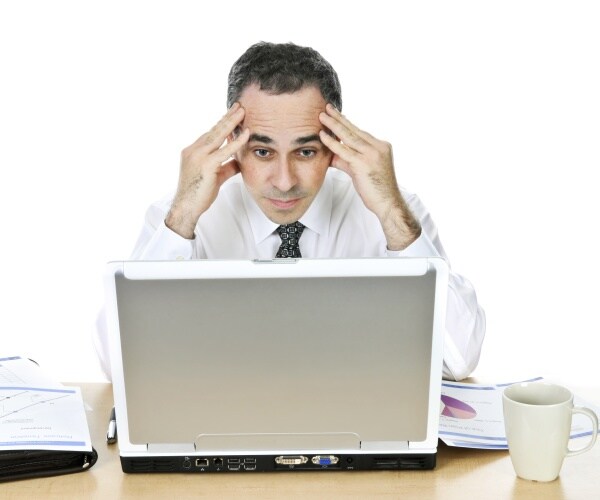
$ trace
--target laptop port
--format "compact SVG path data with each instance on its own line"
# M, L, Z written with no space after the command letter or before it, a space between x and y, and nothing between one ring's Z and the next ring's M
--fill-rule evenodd
M311 460L313 464L325 466L338 464L337 463L339 462L339 458L335 456L331 455L317 455L319 456L314 456Z
M207 458L197 458L195 462L196 467L209 467L209 459Z
M227 461L227 466L228 470L233 471L239 471L241 466L241 459L239 458L228 458Z
M213 458L213 464L217 467L222 467L224 462L223 458Z
M376 469L399 469L399 461L398 457L375 457L373 460L373 467Z
M257 466L257 459L252 457L245 457L243 460L243 466L244 470L251 471L256 470Z
M307 463L308 459L306 456L280 456L275 458L276 464L281 465L299 465Z

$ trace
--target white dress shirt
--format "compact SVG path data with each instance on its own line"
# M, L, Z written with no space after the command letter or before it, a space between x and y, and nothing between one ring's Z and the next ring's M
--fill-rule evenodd
M172 201L172 195L151 205L147 212L145 222L132 255L131 260L242 259L270 259L275 256L281 241L275 229L279 226L265 216L246 189L240 175L236 175L223 185L215 202L200 218L197 224L194 240L185 239L169 229L164 222ZM300 221L305 227L299 243L303 258L337 258L403 256L439 256L448 261L438 236L436 227L427 211L416 195L402 191L402 195L413 214L420 221L422 232L418 239L403 251L387 251L387 241L377 217L366 208L353 186L350 178L343 172L330 168L321 189ZM474 289L466 279L450 271L446 325L447 333L444 344L444 378L459 380L468 376L477 365L485 332L485 314L478 304ZM108 375L106 335L102 317L99 317L97 351Z

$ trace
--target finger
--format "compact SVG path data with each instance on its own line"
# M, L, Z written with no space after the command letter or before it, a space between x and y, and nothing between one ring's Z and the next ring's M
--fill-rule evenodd
M219 147L223 142L235 129L242 121L245 115L245 110L238 104L236 109L233 109L235 104L208 133L206 139L206 143L215 147Z
M371 138L372 139L376 140L372 135L356 126L332 105L327 103L326 110L327 114L340 122L347 128L367 142L371 142Z
M242 121L246 111L236 102L228 111L208 132L204 134L195 142L193 146L206 146L215 149L221 146L226 138L229 136Z
M226 161L230 157L239 151L248 141L250 136L250 132L249 128L245 128L238 136L235 140L229 142L219 149L214 152L214 159L220 163Z
M352 173L350 165L347 161L341 159L338 155L334 154L332 159L330 163L331 167L333 167L342 171L348 174L348 175L352 175Z
M359 154L353 149L335 139L325 132L321 130L319 134L321 140L325 146L329 149L342 160L349 163L356 159Z
M360 152L363 153L372 145L366 141L355 132L347 127L338 120L325 113L320 113L319 118L322 124L331 130L343 143Z

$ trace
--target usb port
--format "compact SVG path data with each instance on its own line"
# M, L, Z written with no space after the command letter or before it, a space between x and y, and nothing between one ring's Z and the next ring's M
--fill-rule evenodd
M257 459L253 457L245 457L243 460L243 466L244 470L249 471L253 471L257 469Z
M241 467L241 459L239 458L228 458L227 461L227 466L228 470L233 471L239 471Z

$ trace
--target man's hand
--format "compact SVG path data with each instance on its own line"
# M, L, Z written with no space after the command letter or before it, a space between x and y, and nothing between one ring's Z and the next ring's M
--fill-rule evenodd
M319 132L321 140L334 154L331 165L347 173L352 179L354 186L367 208L377 216L385 233L389 250L403 250L420 236L421 227L410 211L399 190L395 175L392 151L392 146L388 143L377 139L368 133L356 127L331 105L327 103L326 112L320 114L320 122L335 134L339 141L323 131Z
M229 158L248 142L249 134L249 129L243 130L236 139L223 145L224 141L229 137L244 118L244 109L236 102L216 125L192 144L182 151L178 188L170 210L165 220L165 224L172 230L185 238L190 239L194 238L194 229L199 218L212 204L216 198L221 185L228 179L240 171L235 159Z

